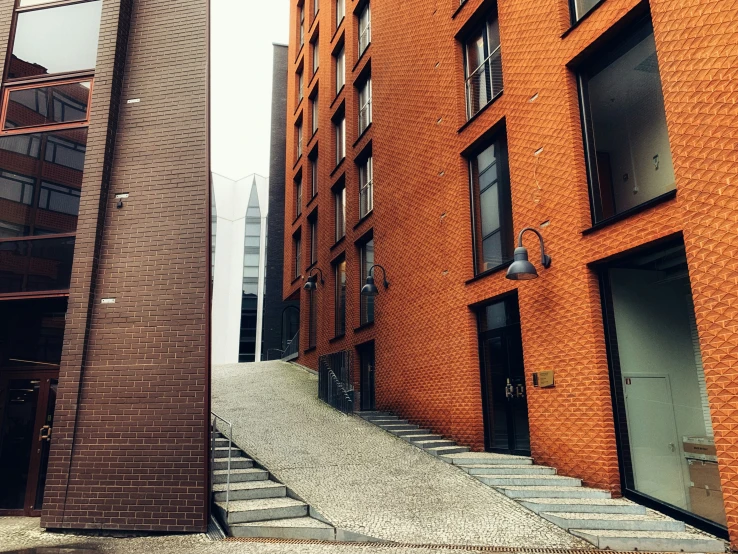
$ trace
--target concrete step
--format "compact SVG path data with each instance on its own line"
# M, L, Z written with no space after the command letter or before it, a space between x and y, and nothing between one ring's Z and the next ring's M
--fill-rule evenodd
M426 430L418 430L421 431L426 431L426 434L419 434L416 432L407 432L413 434L408 434L398 435L402 438L414 444L415 443L422 441L438 439L443 439L442 435L432 434Z
M531 475L556 475L556 469L551 467L531 465L481 465L477 466L470 466L466 467L462 466L469 474L477 476L478 475Z
M251 469L241 469L231 470L230 479L231 483L254 481L263 481L268 479L268 472L261 469L249 468ZM228 482L227 481L228 470L217 470L213 472L213 480L214 484L220 484Z
M703 535L687 532L598 530L571 529L571 533L593 544L600 549L608 549L616 551L683 552L698 553L725 553L725 545L722 541Z
M361 411L356 414L365 419L367 419L371 417L384 416L394 416L391 413L383 411Z
M525 507L536 513L549 512L569 512L603 514L646 514L645 507L623 499L599 499L565 498L521 498L517 500Z
M229 510L226 520L229 525L236 523L242 523L303 517L308 516L308 505L295 499L284 497L286 498L274 498L236 501L229 503ZM225 503L217 502L216 505L223 514L225 514Z
M499 486L495 487L510 498L594 498L611 498L610 492L602 490L583 487L535 486Z
M659 517L648 514L641 515L635 514L574 513L560 512L541 512L541 516L567 531L571 529L590 530L615 530L638 531L659 531L682 532L686 530L685 523L664 517Z
M246 458L232 458L230 464L231 469L243 469L252 468L254 464L253 460ZM227 458L225 459L220 459L214 460L213 465L213 470L228 470L228 462Z
M397 431L395 430L389 431L393 434L402 438L406 438L409 436L418 436L420 435L427 436L431 434L429 430L425 429L410 429L408 430L401 430Z
M380 424L377 426L389 432L398 431L403 431L416 430L420 428L417 425L405 424L391 424Z
M581 480L574 478L556 475L475 475L475 477L487 485L495 487L516 486L546 486L569 487L581 487Z
M266 521L234 524L229 526L232 536L237 537L268 538L306 540L318 540L331 541L335 539L335 529L331 526L311 517L301 517Z
M286 496L286 487L282 484L267 480L262 481L251 481L230 483L229 501L244 500L248 500L264 498L277 498ZM214 499L217 502L225 502L227 485L223 483L213 485Z
M441 446L443 447L425 448L424 450L436 456L442 456L450 454L454 454L467 452L470 450L468 447L454 446Z
M447 455L443 457L444 461L466 467L484 465L532 465L532 458L528 457L482 452L466 452Z
M228 458L229 447L216 447L213 451L214 458ZM244 453L239 449L234 447L230 449L231 454L231 458L246 457Z
M414 442L415 445L425 449L430 448L458 446L455 442L451 440L440 438L442 439L435 439L423 440Z
M368 418L368 421L377 425L388 424L407 424L409 420L400 419L396 416L381 416L383 417Z
M214 442L214 446L217 447L226 447L226 449L229 445L229 440L224 438L216 438Z

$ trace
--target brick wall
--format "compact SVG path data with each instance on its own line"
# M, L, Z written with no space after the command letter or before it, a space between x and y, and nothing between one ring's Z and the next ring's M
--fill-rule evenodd
M104 0L91 119L55 423L42 523L43 527L152 531L205 531L208 511L207 426L209 403L208 307L209 293L209 181L207 109L208 63L208 5L204 0L130 2L126 0ZM115 193L130 193L121 210L115 210ZM116 298L115 304L101 304L102 298ZM140 103L126 104L135 97Z
M346 0L347 19L334 34L334 2L323 2L317 24L311 24L311 2L307 2L305 47L298 53L296 2L292 2L287 136L286 221L294 219L291 176L310 173L307 160L295 160L294 122L302 115L307 131L312 87L320 86L320 128L315 138L305 140L307 153L320 141L321 175L318 198L302 213L308 215L316 204L321 214L319 265L325 272L333 258L345 250L348 276L347 335L333 343L333 276L318 290L319 325L317 350L301 354L301 362L316 368L317 356L376 338L377 404L478 450L484 446L476 321L470 306L518 288L526 374L554 368L557 388L542 391L529 386L529 411L533 455L537 462L557 466L562 474L582 477L586 484L619 492L620 483L598 280L586 264L678 232L684 234L732 541L738 546L738 405L738 332L733 324L738 304L735 297L736 267L732 253L738 240L735 226L738 117L736 86L738 9L734 0L654 0L650 1L678 191L676 199L585 236L591 222L576 79L567 64L582 57L606 35L648 9L650 3L633 0L607 0L570 32L568 1L498 0L505 93L471 122L466 124L462 47L456 37L476 14L492 5L478 0L419 3L372 1L372 45L357 63L356 1ZM467 161L460 154L503 121L507 131L515 230L550 222L543 232L554 264L534 283L506 281L503 271L472 282L473 268ZM373 228L377 262L385 266L392 286L377 297L376 324L356 332L360 284L356 238ZM370 139L374 154L375 214L352 230L358 219L358 177L353 160ZM375 123L357 145L357 90L351 85L367 63L371 63ZM331 186L345 173L348 192L347 240L333 248ZM335 171L330 118L343 101L347 112L347 160ZM310 42L319 28L321 67L298 106L294 71L302 63L311 74ZM346 41L347 86L336 99L331 51L344 36ZM305 223L305 215L285 228L285 257L291 260L293 232ZM290 263L285 265L284 296L297 293L302 281L293 281ZM308 309L302 294L302 339L306 345Z

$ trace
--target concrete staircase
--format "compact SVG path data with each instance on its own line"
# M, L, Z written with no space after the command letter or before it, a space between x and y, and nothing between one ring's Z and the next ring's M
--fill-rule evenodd
M534 465L532 458L500 454L469 452L469 448L459 446L455 443L387 412L359 412L360 417L450 463L487 485L492 487L556 525L602 549L621 551L682 552L723 553L727 547L724 542L709 535L686 528L685 524L625 499L612 499L609 491L583 487L580 479L558 475L556 468Z
M240 449L233 445L230 449L231 456L230 485L228 485L228 464L229 440L217 432L215 440L213 480L213 498L214 510L229 536L238 537L331 540L335 540L336 532L334 527L310 515L310 508L304 501L291 497L286 486L272 478L267 470L261 468Z

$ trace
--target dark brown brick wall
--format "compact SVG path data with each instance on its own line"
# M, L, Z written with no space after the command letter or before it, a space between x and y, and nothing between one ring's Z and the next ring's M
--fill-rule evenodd
M207 415L209 408L208 302L209 296L209 169L207 144L208 6L205 0L164 1L104 0L88 145L53 440L42 522L43 527L151 531L204 531L207 521ZM124 192L131 194L121 211L115 209L114 194ZM102 298L115 298L117 303L101 305ZM12 1L4 0L2 10L9 11ZM140 103L126 104L131 98L141 99Z
M527 374L554 368L558 387L550 390L528 389L533 455L537 462L557 466L562 474L582 477L586 484L619 492L620 482L598 280L587 264L676 233L684 235L732 542L738 547L738 406L738 351L735 248L738 242L735 225L738 121L738 40L738 12L735 0L606 0L571 32L567 0L498 0L505 91L502 96L466 126L463 57L457 34L488 2L468 0L460 10L458 0L417 3L372 0L372 45L357 63L356 1L346 0L347 20L334 34L334 2L323 3L315 24L307 1L305 48L297 52L297 2L292 0L288 91L286 222L294 219L291 175L310 175L306 157L296 161L294 123L301 115L310 130L308 97L320 86L320 128L314 139L305 134L306 153L320 142L321 178L317 203L321 216L319 266L327 272L326 286L318 289L319 325L317 349L301 356L302 363L316 368L318 355L351 347L375 337L377 404L476 449L484 448L479 361L475 317L469 307L518 288ZM581 235L591 224L576 81L568 65L637 11L651 8L677 185L677 199L586 236ZM536 282L507 282L503 271L467 284L473 275L468 173L463 151L504 120L507 132L515 230L550 222L543 232L554 263ZM359 267L354 239L373 227L377 262L385 266L392 286L377 297L376 324L358 332ZM352 232L358 218L358 176L353 161L370 138L374 146L375 213ZM333 284L329 261L346 250L348 290L346 338L330 343L333 333ZM370 58L373 82L374 122L366 136L357 142L358 93L352 84ZM333 249L331 185L346 172L349 233L345 242ZM347 114L347 160L334 172L331 117L344 100ZM319 28L321 60L317 78L306 77L305 100L298 106L294 73L301 62L312 75L310 42ZM336 99L331 51L346 36L347 86ZM311 205L285 232L285 258L293 259L291 236L300 227L305 238ZM296 294L302 282L292 282L291 264L285 264L284 295ZM307 296L302 294L302 344L307 340Z

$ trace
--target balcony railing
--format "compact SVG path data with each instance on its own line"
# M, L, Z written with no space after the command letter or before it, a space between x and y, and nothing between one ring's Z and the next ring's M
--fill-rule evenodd
M351 351L344 351L322 356L319 359L319 399L340 411L347 414L353 413L354 407L354 394Z
M485 106L502 93L503 89L503 81L500 46L466 79L467 111L467 117L471 118Z

